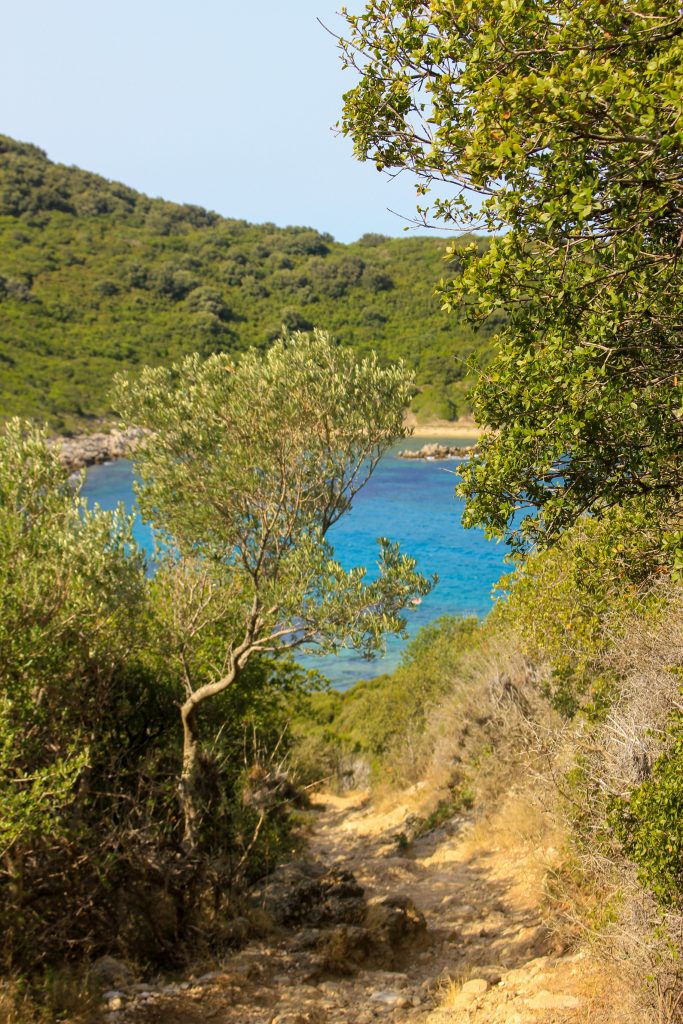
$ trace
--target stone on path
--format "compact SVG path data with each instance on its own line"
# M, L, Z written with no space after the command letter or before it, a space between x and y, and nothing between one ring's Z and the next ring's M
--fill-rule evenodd
M525 1002L530 1009L539 1010L556 1010L575 1009L580 1005L581 1001L578 997L572 995L551 993L546 991L542 991Z
M464 982L461 988L461 992L469 995L478 996L485 993L488 988L488 982L482 978L476 978Z
M405 993L394 990L375 990L370 995L371 1000L382 1004L390 1008L402 1008L411 1005L411 999Z
M126 963L111 956L102 956L91 965L90 973L93 978L107 989L124 988L130 984L132 980L131 972Z

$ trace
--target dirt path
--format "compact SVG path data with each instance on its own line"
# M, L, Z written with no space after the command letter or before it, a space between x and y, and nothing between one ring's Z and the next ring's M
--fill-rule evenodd
M322 795L306 865L293 865L262 892L265 906L290 916L275 937L253 941L214 972L178 985L140 991L119 1010L108 1013L106 1021L144 1024L368 1024L383 1019L400 1024L593 1024L621 1020L613 1011L620 999L588 957L563 954L543 924L537 903L546 851L512 846L503 833L483 834L458 817L409 844L397 842L397 835L409 829L416 804L412 797L384 812L371 805L365 794L342 797ZM351 874L365 892L361 900ZM317 904L310 893L326 893Z

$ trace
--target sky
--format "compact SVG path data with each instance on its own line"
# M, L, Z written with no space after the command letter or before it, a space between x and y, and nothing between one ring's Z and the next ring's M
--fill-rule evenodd
M335 40L316 20L341 33L344 25L335 0L193 0L118 0L106 3L95 0L14 0L3 9L3 57L0 66L0 132L43 148L53 160L90 170L154 196L200 205L250 222L311 226L349 242L366 232L403 235L405 219L415 212L414 182L407 174L393 180L353 158L351 143L331 130L341 113L342 93L354 84L353 73L342 69ZM347 0L350 10L361 10L363 1Z

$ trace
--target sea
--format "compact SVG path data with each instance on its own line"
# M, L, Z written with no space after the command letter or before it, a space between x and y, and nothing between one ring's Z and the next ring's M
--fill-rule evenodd
M475 442L469 437L443 439L419 436L402 441L382 458L372 477L356 497L352 509L331 530L327 537L334 547L335 557L345 569L365 565L370 579L377 571L377 538L381 536L400 543L402 550L416 558L419 571L427 575L438 574L438 584L419 604L406 612L408 638L388 637L385 654L368 661L353 650L345 650L337 655L305 655L299 659L304 667L320 671L336 689L344 690L359 681L395 670L409 641L424 625L446 614L485 616L492 606L492 588L506 571L505 546L486 539L481 530L462 528L463 503L454 496L459 462L455 460L431 460L401 459L397 451L407 448L417 449L432 441L464 446ZM109 510L121 502L129 509L135 509L133 463L123 460L89 468L82 494L92 503ZM137 541L145 550L152 551L152 529L138 517L134 529Z

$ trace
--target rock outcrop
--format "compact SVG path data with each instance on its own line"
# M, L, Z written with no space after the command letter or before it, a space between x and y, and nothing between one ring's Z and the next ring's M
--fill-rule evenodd
M125 457L135 450L147 432L143 428L131 427L123 430L114 430L107 432L60 437L51 440L50 444L58 449L60 459L71 472L90 465L103 463Z
M477 449L473 446L467 446L465 447L446 445L434 442L426 444L421 448L416 450L409 449L405 449L398 452L399 457L407 459L424 459L433 460L456 459L463 459L468 457L473 454Z

